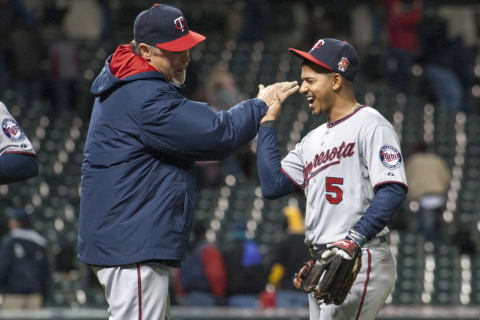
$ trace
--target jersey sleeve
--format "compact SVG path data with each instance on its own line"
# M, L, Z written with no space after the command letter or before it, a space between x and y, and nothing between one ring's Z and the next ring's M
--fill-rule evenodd
M21 127L9 112L4 104L0 102L0 155L12 153L31 155L36 155L32 145L30 141Z
M380 185L390 183L396 183L407 186L404 164L404 159L401 152L399 140L392 126L378 125L368 132L363 143L362 149L364 161L368 169L370 180L375 191Z
M281 162L281 171L299 188L303 189L305 185L304 182L304 177L303 154L303 141L296 145L295 149L291 150L284 158Z
M259 179L263 196L268 199L276 199L292 193L300 186L284 173L281 168L281 157L277 145L277 138L275 125L273 123L269 125L265 124L260 126L258 135L257 148L257 166Z

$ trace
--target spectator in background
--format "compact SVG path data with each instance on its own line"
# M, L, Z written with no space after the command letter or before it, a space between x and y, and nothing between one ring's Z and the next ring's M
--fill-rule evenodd
M245 223L236 223L231 235L232 239L225 247L223 251L223 255L227 271L227 293L228 305L232 307L247 308L253 309L258 307L258 296L264 288L266 283L266 276L258 246L255 242L247 239L245 235L246 228Z
M425 66L425 77L439 107L456 111L469 111L470 107L470 91L475 82L474 70L475 58L472 49L465 46L461 38L451 39L447 38L447 23L445 19L437 16L432 16L425 20L420 33L422 38L423 55L422 60Z
M423 0L381 0L386 7L387 12L388 43L390 50L391 59L389 65L390 80L392 84L402 92L406 92L410 80L411 70L414 60L418 52L419 48L417 32L417 26L421 20L423 15Z
M250 170L249 165L254 162L254 156L249 145L239 149L236 153L231 155L220 162L216 161L196 161L196 167L199 178L199 187L218 187L221 183L226 175L232 175L241 181L245 180L245 176L249 174ZM234 78L228 69L228 65L223 63L219 63L212 68L206 81L204 91L199 95L203 95L208 104L217 112L222 111L227 111L231 106L236 104L242 100L242 93L238 87Z
M9 40L12 36L12 31L15 31L16 24L25 25L34 25L34 16L28 12L23 5L22 1L18 0L0 0L0 39L4 40L0 44L0 91L10 86L10 79L12 75L11 64L11 60L16 58L11 56L13 55L10 49L11 45Z
M69 40L66 36L64 32L61 32L49 51L49 60L52 79L54 83L55 101L57 111L72 109L75 103L74 99L75 95L76 81L80 73L78 54L77 48L73 41Z
M217 111L224 110L228 110L229 107L238 103L241 99L241 94L233 76L228 69L228 64L220 63L213 67L206 81L206 91L205 89L206 98L210 105Z
M182 263L181 267L178 272L177 285L177 294L183 295L183 301L182 305L196 307L209 307L223 304L222 300L225 294L227 281L226 271L222 256L218 248L213 244L208 244L205 238L206 226L204 222L196 222L193 227L193 241L191 241L191 247L188 251L185 259Z
M3 238L0 249L0 292L3 296L2 309L36 309L42 307L47 295L50 279L50 272L46 249L46 240L36 231L32 229L32 223L31 216L23 209L10 209L6 211L9 218L9 225L10 233Z
M305 262L311 259L310 255L304 241L305 239L304 222L300 208L288 206L283 209L283 213L285 216L287 234L284 240L280 242L276 250L274 259L270 274L268 279L268 283L274 285L276 289L276 306L284 308L308 308L308 298L305 292L299 290L294 287L292 280L294 275L302 266Z
M270 20L268 18L272 8L268 1L258 0L245 0L242 12L242 21L239 34L238 35L238 42L249 42L264 41L266 26L265 22Z
M415 223L416 232L424 234L426 240L438 245L440 238L438 234L438 229L439 217L444 207L446 200L445 195L450 182L451 177L450 172L444 160L436 154L427 151L427 145L423 142L417 142L412 147L412 152L406 163L406 174L409 185L408 198L419 202L419 210L416 214L416 225Z
M304 35L302 40L299 44L299 46L304 47L308 47L317 40L318 34L335 34L336 32L333 20L336 19L332 16L329 16L325 7L328 4L325 2L321 2L314 0L304 0L302 3L307 16L306 18L307 22L304 26L302 33Z
M43 43L37 26L33 21L27 20L23 17L15 17L13 24L9 33L9 37L6 39L8 47L8 63L14 85L13 87L20 97L24 97L26 106L31 106L35 100L40 99L42 94L42 63L45 57Z
M227 111L229 107L236 104L242 100L242 94L236 83L235 79L228 69L228 66L222 63L220 63L213 67L212 71L207 79L205 92L207 101L217 112L223 110ZM245 174L242 170L239 157L246 158L247 162L252 159L247 154L250 149L249 146L241 147L241 152L237 152L228 157L221 162L221 170L223 171L223 175L231 174L238 178L243 179L245 178Z
M7 1L0 1L0 35L1 39L8 39L10 30L14 16L13 1L9 0ZM0 74L2 75L0 78L0 93L9 86L10 74L7 62L8 43L5 40L0 43Z
M101 7L103 12L102 25L101 39L104 41L109 41L112 37L112 25L113 27L112 10L111 1L109 0L97 0L98 5Z
M104 25L107 21L102 20L106 17L103 10L107 8L98 1L94 0L73 0L68 2L68 8L63 23L63 28L68 38L76 40L90 40L95 41L100 39L104 31Z

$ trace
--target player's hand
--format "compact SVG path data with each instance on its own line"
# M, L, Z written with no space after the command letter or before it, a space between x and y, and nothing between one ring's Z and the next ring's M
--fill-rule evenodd
M281 112L281 107L282 103L286 100L286 98L298 91L299 87L297 80L292 82L286 82L276 83L272 85L265 87L261 84L259 86L259 92L257 97L261 99L266 103L269 108L266 115L261 119L260 123L263 123L265 121L273 121L277 120L280 116Z
M293 81L291 82L281 82L270 85L266 87L262 84L258 85L259 91L257 97L265 102L268 107L272 106L276 103L281 103L289 96L297 91L299 87L297 81Z

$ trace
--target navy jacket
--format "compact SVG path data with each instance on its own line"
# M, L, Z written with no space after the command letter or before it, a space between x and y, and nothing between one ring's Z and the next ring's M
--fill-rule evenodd
M207 104L188 100L179 92L177 87L167 81L162 74L154 70L141 58L132 53L128 45L121 45L107 61L105 66L94 82L91 91L96 95L83 157L78 243L78 258L88 264L102 266L116 266L152 260L171 260L178 261L184 258L190 232L196 192L192 166L195 160L220 160L231 154L235 149L251 141L257 133L259 121L268 108L263 101L257 98L242 102L228 111L214 112Z
M50 280L50 272L46 249L46 240L35 231L30 229L14 229L6 236L2 240L0 248L0 293L15 294L25 294L40 293L45 297L47 296Z

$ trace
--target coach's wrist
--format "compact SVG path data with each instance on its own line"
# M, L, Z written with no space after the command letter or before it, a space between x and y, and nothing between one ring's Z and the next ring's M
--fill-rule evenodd
M261 122L260 120L260 125L263 126L271 127L275 128L277 124L277 121L275 120L263 120L263 118Z

